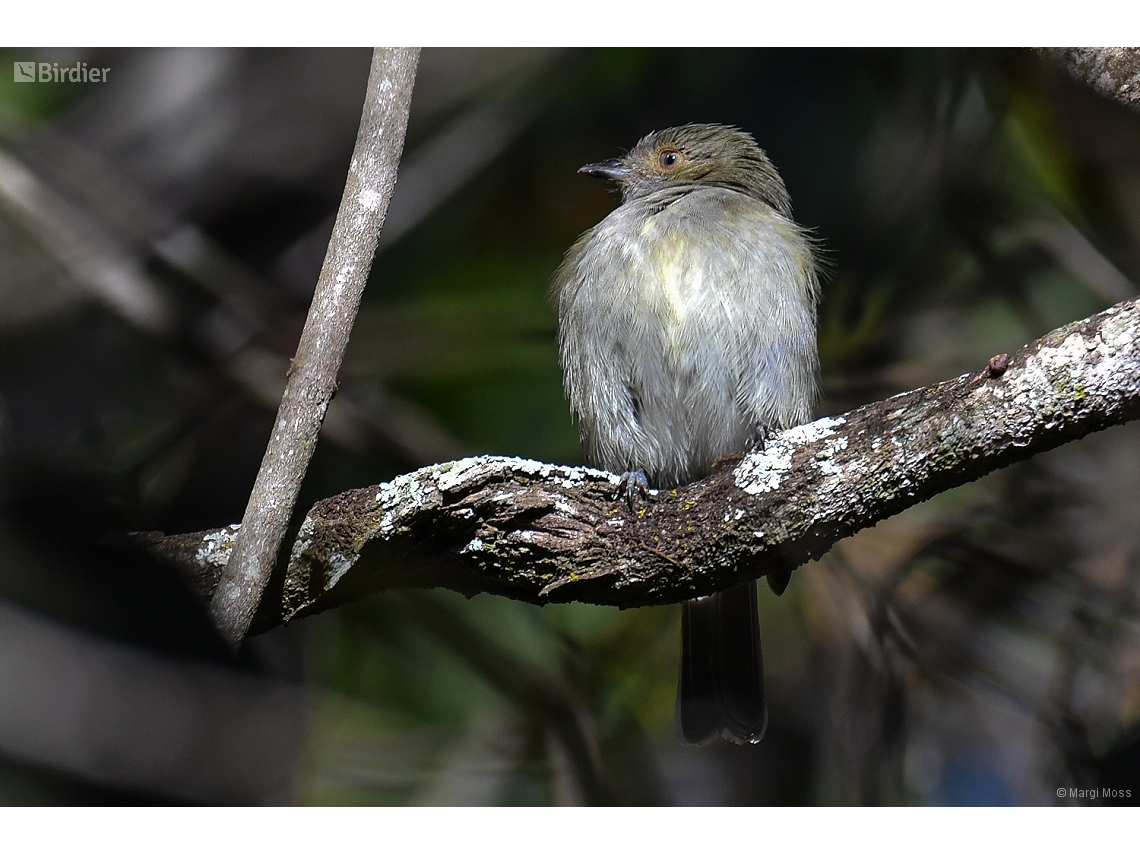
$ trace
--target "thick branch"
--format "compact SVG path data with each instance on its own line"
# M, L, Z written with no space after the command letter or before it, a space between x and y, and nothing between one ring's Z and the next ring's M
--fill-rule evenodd
M472 458L425 468L378 486L350 491L317 503L306 518L294 545L280 606L262 611L265 626L386 589L442 586L468 594L486 591L538 603L573 600L626 607L679 601L728 587L737 579L782 571L823 554L836 541L946 490L1081 436L1140 416L1140 303L1131 301L1055 331L1010 356L996 356L984 370L778 433L761 450L725 462L710 477L681 489L654 493L633 516L615 501L616 475L498 456ZM211 532L174 536L140 535L151 551L181 566L205 597L226 562L235 527Z
M1040 53L1063 65L1073 77L1094 88L1100 93L1136 110L1140 110L1140 48L1126 47L1071 48L1041 48Z
M244 638L269 580L327 408L336 387L336 379L395 184L397 170L403 146L419 49L377 49L374 53L360 127L334 229L268 447L252 491L225 573L210 605L211 614L223 635L236 647Z

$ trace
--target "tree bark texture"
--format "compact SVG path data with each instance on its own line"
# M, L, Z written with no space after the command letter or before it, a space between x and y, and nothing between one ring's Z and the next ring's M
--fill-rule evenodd
M1129 47L1070 48L1041 48L1040 53L1063 65L1074 78L1089 85L1100 93L1140 112L1140 48Z
M235 648L244 639L272 572L329 403L335 391L337 375L350 334L394 187L405 136L419 50L398 48L374 51L361 123L333 233L287 383L270 440L233 545L232 554L209 608L222 634Z
M741 578L784 572L827 551L836 541L953 487L1084 435L1140 416L1140 301L1130 301L1056 330L1011 355L998 354L982 370L775 434L762 449L727 459L705 480L670 491L655 491L632 512L616 499L617 475L506 457L477 457L426 467L377 486L349 491L316 503L300 528L278 596L264 603L258 625L263 628L383 590L404 587L446 587L468 595L485 591L536 603L578 601L627 607L682 601L728 587ZM202 597L208 598L231 552L236 526L176 536L136 535L145 548L180 567Z

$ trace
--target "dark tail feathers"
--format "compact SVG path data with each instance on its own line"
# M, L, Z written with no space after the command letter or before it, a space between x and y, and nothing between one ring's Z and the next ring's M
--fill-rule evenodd
M747 581L725 591L684 603L682 614L682 659L675 718L678 739L689 744L703 744L719 736L737 742L760 742L767 725L762 658L755 581Z

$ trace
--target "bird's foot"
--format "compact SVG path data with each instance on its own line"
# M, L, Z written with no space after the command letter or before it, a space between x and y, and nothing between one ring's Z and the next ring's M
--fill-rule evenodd
M771 437L773 431L768 425L760 424L755 429L751 436L746 440L746 451L750 452L754 450L764 451L767 439Z
M636 511L636 499L639 495L642 500L648 500L649 485L645 472L639 469L625 472L620 477L617 496L619 500L624 499L631 513Z

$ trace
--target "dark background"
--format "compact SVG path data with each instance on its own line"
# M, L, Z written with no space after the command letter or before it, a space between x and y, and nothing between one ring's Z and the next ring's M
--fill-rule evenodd
M1125 424L953 491L848 540L797 572L782 599L760 591L772 723L761 745L684 748L672 739L679 610L527 605L486 596L401 592L378 596L252 639L239 656L230 654L178 577L120 544L134 530L192 531L240 521L330 232L358 122L370 54L365 50L0 50L0 639L0 802L50 804L165 803L467 804L1124 804L1140 794L1140 430ZM428 49L423 52L398 188L323 436L302 492L301 512L317 499L463 454L500 453L574 464L582 459L561 387L547 283L568 245L618 201L576 167L619 154L651 130L692 121L730 122L752 133L783 174L799 221L813 230L829 268L819 320L826 414L975 369L1054 327L1135 295L1140 277L1140 116L1096 95L1027 50L666 50ZM106 84L13 83L10 63L29 60L110 68ZM1131 797L1070 797L1068 787L1129 789ZM586 765L571 747L592 745Z

